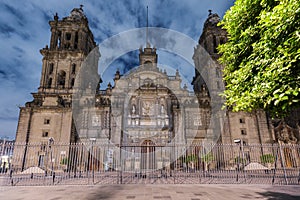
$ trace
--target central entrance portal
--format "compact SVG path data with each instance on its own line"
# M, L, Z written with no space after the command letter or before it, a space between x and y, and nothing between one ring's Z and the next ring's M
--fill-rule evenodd
M149 170L154 170L156 169L155 154L155 143L153 141L149 140L145 140L142 144L141 151L141 170L144 172L151 171Z

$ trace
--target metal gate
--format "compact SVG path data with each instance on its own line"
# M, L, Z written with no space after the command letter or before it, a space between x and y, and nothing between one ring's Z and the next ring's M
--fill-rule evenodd
M146 141L141 145L130 145L116 146L109 144L99 144L95 142L72 144L0 144L1 151L0 174L0 185L10 185L14 186L23 185L67 185L120 184L207 184L211 183L276 184L300 184L300 145L283 145L275 144L271 145L211 144L195 144L188 146L184 144L168 145L156 145L151 141Z

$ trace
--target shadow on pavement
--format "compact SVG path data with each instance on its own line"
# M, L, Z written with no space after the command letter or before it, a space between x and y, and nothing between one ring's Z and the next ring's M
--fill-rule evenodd
M111 199L117 195L119 191L123 189L123 187L121 186L103 186L100 188L97 187L97 190L91 191L89 191L89 196L88 194L87 200L101 199L105 200L106 199Z
M300 199L300 195L293 195L284 193L276 192L272 192L269 191L265 192L257 192L257 194L262 195L260 196L264 197L269 200L298 200Z

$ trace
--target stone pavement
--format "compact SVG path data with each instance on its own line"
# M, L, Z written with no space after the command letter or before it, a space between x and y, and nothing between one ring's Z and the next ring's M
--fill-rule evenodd
M19 187L4 186L0 188L0 199L3 200L45 200L63 200L67 199L78 200L89 200L100 199L109 200L113 199L120 200L168 200L220 200L224 199L227 200L251 199L288 200L300 200L300 186L282 186L260 185L201 185L197 184L189 185L143 185L114 185L76 186L65 185L59 186L37 186L25 187L17 186Z

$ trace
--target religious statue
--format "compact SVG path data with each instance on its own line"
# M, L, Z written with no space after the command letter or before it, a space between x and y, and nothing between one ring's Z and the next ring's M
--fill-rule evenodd
M136 114L136 108L134 104L132 106L132 114Z
M165 110L164 109L164 105L161 105L161 114L164 114Z

